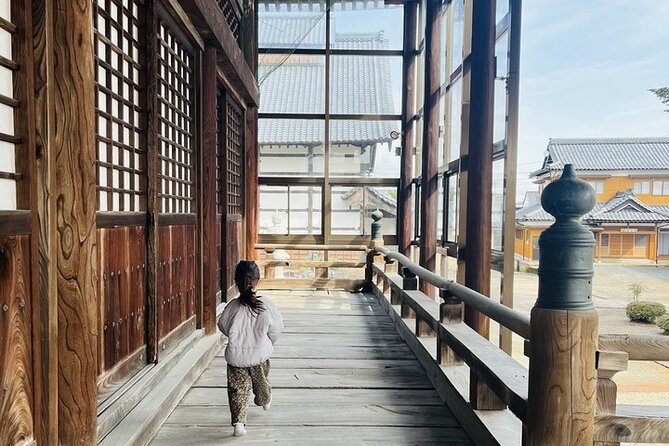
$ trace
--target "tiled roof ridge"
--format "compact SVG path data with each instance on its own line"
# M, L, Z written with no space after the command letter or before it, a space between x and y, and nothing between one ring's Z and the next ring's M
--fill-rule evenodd
M557 144L580 143L580 144L587 143L597 144L598 143L651 143L656 142L669 143L669 136L656 136L654 137L590 137L568 138L549 138L549 145Z

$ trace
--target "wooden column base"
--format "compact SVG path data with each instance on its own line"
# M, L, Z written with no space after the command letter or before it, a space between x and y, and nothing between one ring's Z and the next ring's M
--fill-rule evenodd
M593 433L597 376L595 365L595 352L597 348L598 318L596 310L587 310L575 311L534 308L531 314L531 332L527 440L527 445L552 445L589 446L593 444Z

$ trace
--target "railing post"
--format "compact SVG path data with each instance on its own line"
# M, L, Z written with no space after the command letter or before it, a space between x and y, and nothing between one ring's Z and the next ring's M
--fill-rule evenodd
M612 377L617 373L621 371L627 370L628 360L628 355L626 352L604 351L598 351L596 355L597 382L596 401L596 414L600 415L605 414L616 415L617 386ZM619 446L621 442L601 442L595 441L593 446Z
M439 289L439 295L444 301L440 306L440 321L442 324L461 323L464 309L464 305L461 299L454 296L446 289ZM440 365L459 364L463 362L454 351L449 347L447 343L442 340L441 335L437 332L437 360Z
M592 445L595 412L596 382L595 356L597 348L598 318L592 302L593 253L594 241L592 233L580 223L580 217L591 210L595 203L594 191L587 183L576 178L573 166L568 163L561 178L546 187L541 198L542 207L556 218L556 222L542 233L539 241L540 253L538 298L531 314L530 358L529 377L527 438L527 445Z
M371 239L368 249L369 247L366 258L365 281L366 283L365 287L371 289L372 285L374 257L378 254L374 251L378 247L383 247L384 245L382 228L383 224L382 221L383 215L378 209L372 213L371 216L373 220L371 227Z

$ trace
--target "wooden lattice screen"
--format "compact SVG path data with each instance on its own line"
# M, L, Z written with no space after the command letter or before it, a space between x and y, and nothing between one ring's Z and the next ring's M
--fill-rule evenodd
M228 215L241 215L242 197L242 148L243 116L240 109L229 97L226 102L226 130L225 143L226 147L227 185L227 209Z
M160 148L158 156L159 160L159 196L161 203L161 213L194 213L193 203L194 197L194 134L194 58L190 49L162 22L159 26L158 78L159 82L158 92L159 106L159 136Z
M98 202L100 211L139 211L145 209L145 186L144 171L145 159L143 98L142 93L144 86L141 77L143 65L143 40L140 31L143 27L142 1L114 0L98 0L94 18L95 34L94 38L95 56L97 130L97 160Z
M20 127L26 118L22 114L22 103L25 90L25 73L21 72L21 62L19 58L22 52L21 46L28 41L25 36L21 35L20 30L26 28L15 25L21 23L21 17L12 17L19 7L12 8L12 4L8 0L3 0L0 4L3 6L0 15L0 111L3 117L0 121L0 210L13 210L26 207L17 202L17 188L22 177L21 169L19 165L21 160L28 157L25 150L21 150L22 141Z
M226 21L235 38L235 39L239 39L240 23L242 12L237 0L216 0L216 2L226 19Z

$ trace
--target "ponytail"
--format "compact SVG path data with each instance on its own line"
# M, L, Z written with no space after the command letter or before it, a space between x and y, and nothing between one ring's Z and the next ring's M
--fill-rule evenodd
M260 269L254 261L241 260L238 264L235 271L235 283L240 291L239 301L242 305L246 306L256 315L265 310L262 302L257 296L253 286L254 281L259 280L260 276Z

